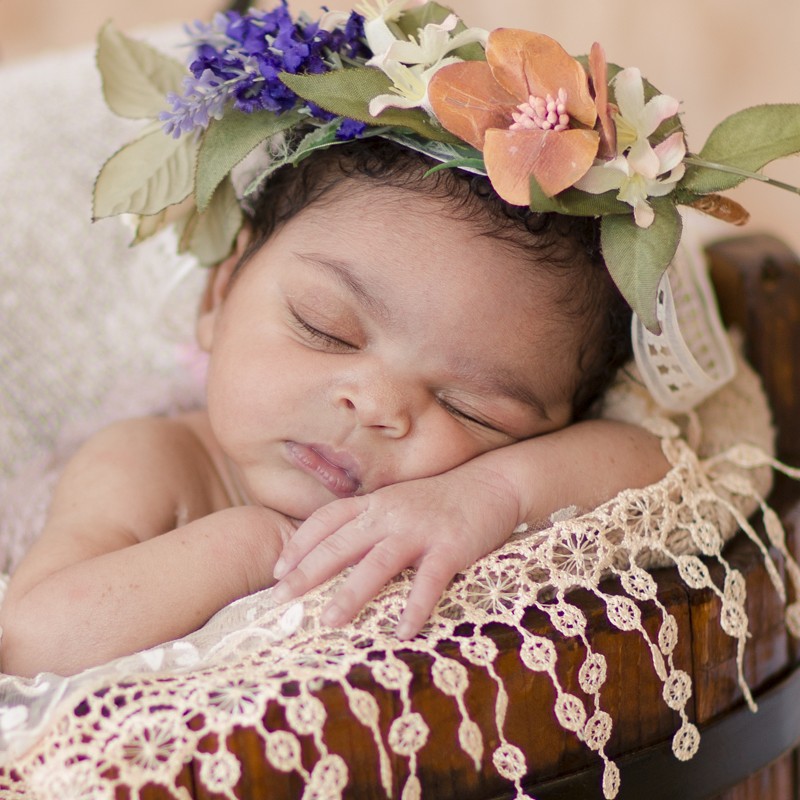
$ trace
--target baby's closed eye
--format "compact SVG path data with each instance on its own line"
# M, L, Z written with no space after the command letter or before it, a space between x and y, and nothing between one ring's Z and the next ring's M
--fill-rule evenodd
M317 345L321 345L328 349L337 350L347 352L358 349L358 345L353 343L347 339L348 333L344 331L340 332L330 323L316 322L312 324L305 316L300 314L295 308L290 307L293 325L303 336ZM350 332L350 336L354 335Z

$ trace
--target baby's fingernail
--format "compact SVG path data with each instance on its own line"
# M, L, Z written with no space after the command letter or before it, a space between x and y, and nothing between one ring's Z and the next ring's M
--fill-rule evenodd
M286 560L281 556L276 562L274 566L273 573L273 577L277 580L281 579L285 575L287 571L287 564Z
M288 601L292 596L292 592L287 584L278 584L272 588L272 599L278 604Z
M319 620L324 624L333 627L343 624L345 620L345 615L339 607L334 605L329 605L323 612Z
M396 635L399 639L404 640L413 638L414 634L413 629L410 623L406 622L401 622L398 626L396 630Z

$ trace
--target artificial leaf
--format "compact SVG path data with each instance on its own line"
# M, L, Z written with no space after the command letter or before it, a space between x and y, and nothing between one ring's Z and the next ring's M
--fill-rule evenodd
M339 139L336 135L340 124L340 119L335 119L313 128L292 147L282 146L270 155L269 164L247 186L244 191L244 196L248 196L255 192L272 174L285 165L294 165L309 155L315 150L322 149L338 144L343 144L350 140ZM381 129L367 129L376 131Z
M601 247L608 270L620 291L642 322L652 333L659 334L660 328L656 314L658 288L663 274L669 265L677 249L682 230L682 221L679 213L671 201L667 199L653 199L651 204L655 212L654 222L647 228L638 227L632 215L611 215L603 217L601 223Z
M485 169L485 165L482 158L460 158L435 165L426 171L423 176L424 177L446 169L459 168L478 173L482 173Z
M110 108L118 115L134 119L155 118L166 106L166 95L170 92L179 92L187 70L182 64L144 43L130 38L116 30L112 23L107 23L98 34L97 63L102 79L103 94Z
M438 3L431 1L419 6L406 9L396 22L398 29L407 37L416 37L419 30L429 24L441 24L454 12L449 8ZM458 21L461 27L456 29L456 33L466 28L462 21Z
M97 219L124 213L131 213L143 215L157 214L166 207L183 201L192 191L197 150L199 145L194 137L186 136L176 139L157 130L130 143L119 150L103 165L94 187L93 217Z
M261 143L275 134L294 126L302 117L296 112L292 111L279 115L269 111L259 111L249 114L232 109L219 120L212 120L203 138L198 155L196 176L195 195L198 209L201 213L206 209L217 187L229 172Z
M378 69L362 67L345 69L319 74L299 74L281 73L279 77L291 90L304 99L312 102L328 112L360 121L370 125L405 127L429 138L445 141L454 141L454 137L446 131L432 123L430 117L423 111L416 109L405 110L389 107L377 117L370 115L368 108L369 102L378 95L390 93L393 84L390 78Z
M195 255L202 266L211 266L220 262L230 254L243 221L243 215L230 178L226 178L218 186L205 211L201 213L196 212L187 220L180 238L179 250L183 252L188 251Z
M449 162L456 159L463 161L475 161L475 171L483 175L487 175L480 151L463 142L448 143L444 142L429 140L410 133L404 133L389 129L385 129L377 134L384 138L397 142L405 147L427 155L436 161ZM480 166L476 163L480 161Z
M800 104L775 104L750 107L728 117L714 128L698 156L704 162L709 162L704 166L690 165L680 186L690 191L702 194L730 189L750 176L736 172L754 173L773 160L800 152ZM720 168L711 168L709 164L718 164Z
M617 191L611 191L598 194L594 194L570 188L553 196L549 196L544 193L535 178L531 175L530 182L530 200L529 205L531 210L539 212L554 212L571 216L604 216L610 214L631 214L631 206L624 202L617 199Z
M138 244L154 235L168 226L173 224L178 225L196 211L194 197L189 196L180 203L168 206L159 213L145 216L138 216L135 238L132 244Z

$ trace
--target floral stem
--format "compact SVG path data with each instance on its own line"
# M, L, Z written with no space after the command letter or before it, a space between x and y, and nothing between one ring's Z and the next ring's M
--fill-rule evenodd
M763 182L800 195L800 187L795 186L769 177L761 173L749 171L735 166L711 162L694 155L687 155L684 159L684 163L694 166L711 169L740 176L744 178L753 179Z

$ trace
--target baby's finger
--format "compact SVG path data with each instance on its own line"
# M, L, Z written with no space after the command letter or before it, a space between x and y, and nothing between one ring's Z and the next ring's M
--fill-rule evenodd
M303 522L285 545L274 567L273 574L276 580L280 580L299 564L302 559L332 533L358 516L365 506L365 498L355 497L332 502L320 508Z
M430 557L423 560L413 581L406 605L396 631L398 639L410 639L417 635L431 614L443 593L458 570L458 566L439 559Z
M419 554L418 547L406 543L384 540L370 550L354 568L342 586L336 593L322 614L320 619L325 624L333 626L341 625L353 618L359 610L383 588L389 580L399 574L402 570L415 562Z
M336 574L346 567L361 560L381 536L380 528L364 525L362 516L346 523L324 538L287 573L283 577L273 590L273 598L279 602L284 602L309 590Z

